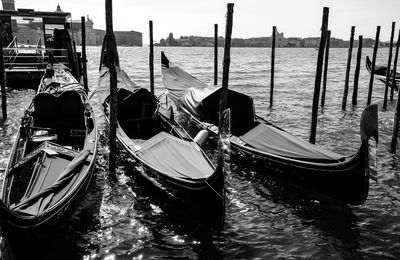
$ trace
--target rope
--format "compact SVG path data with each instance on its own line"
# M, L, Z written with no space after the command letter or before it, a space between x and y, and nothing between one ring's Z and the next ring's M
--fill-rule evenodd
M222 199L220 200L224 200L224 198L210 185L207 181L206 179L205 182L217 195L218 196Z

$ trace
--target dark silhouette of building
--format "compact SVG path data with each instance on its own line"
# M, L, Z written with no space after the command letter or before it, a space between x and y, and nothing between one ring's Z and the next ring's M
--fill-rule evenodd
M59 4L57 6L56 12L62 12L62 11Z
M2 0L3 11L4 10L11 10L15 11L16 10L15 8L15 4L14 2L16 1L12 0Z

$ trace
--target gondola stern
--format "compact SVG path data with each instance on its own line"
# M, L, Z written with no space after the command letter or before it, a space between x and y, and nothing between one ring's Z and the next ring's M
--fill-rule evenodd
M360 123L360 129L361 139L362 143L366 143L372 136L375 140L377 144L379 142L378 127L378 109L377 104L373 104L367 107L366 107L362 113Z
M371 71L372 63L368 55L366 57L366 63L365 61L366 68L370 73Z
M169 60L166 56L162 50L161 52L161 61L162 67L169 68L170 61Z

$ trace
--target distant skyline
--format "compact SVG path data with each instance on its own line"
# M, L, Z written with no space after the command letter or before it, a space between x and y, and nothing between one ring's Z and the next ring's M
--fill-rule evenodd
M395 41L397 40L400 24L400 0L279 0L275 1L257 0L242 0L230 1L208 0L171 0L167 1L159 0L113 0L113 22L114 30L135 30L143 33L143 44L147 45L149 41L149 20L153 21L154 42L159 42L161 38L167 38L171 31L175 38L192 35L213 37L214 33L214 24L218 24L220 37L225 35L225 23L226 5L230 2L234 3L233 26L232 38L245 38L271 36L272 26L277 26L278 32L283 32L285 37L320 37L320 31L323 7L329 7L329 28L332 32L332 37L349 40L351 26L356 25L355 38L362 34L366 38L375 38L377 24L381 26L380 41L386 41L390 39L392 21L396 22ZM95 29L105 29L105 0L61 0L57 1L49 0L34 1L30 0L15 0L15 8L30 8L40 11L55 11L58 3L62 10L71 13L73 20L78 20L82 16L88 16L93 20Z

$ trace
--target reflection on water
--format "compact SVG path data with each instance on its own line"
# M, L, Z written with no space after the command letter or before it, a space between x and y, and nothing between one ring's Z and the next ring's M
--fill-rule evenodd
M107 132L95 97L92 102L98 117L101 138L95 176L88 193L81 199L72 216L59 231L28 236L8 235L2 230L0 254L3 259L69 259L158 259L162 258L197 259L272 259L276 258L287 259L299 258L314 259L398 259L400 255L400 200L399 153L389 154L389 149L395 104L389 103L387 112L379 111L380 142L377 149L378 182L371 181L369 197L364 205L355 207L336 203L322 198L316 198L313 194L240 165L232 164L232 173L226 177L227 197L226 220L224 229L218 230L197 223L183 214L185 210L173 205L163 197L157 196L136 177L135 168L125 154L121 153L118 164L118 182L112 183L107 176L108 158ZM230 88L249 94L254 98L257 112L274 123L307 140L309 132L312 94L315 74L316 54L315 49L276 49L274 108L269 108L269 61L270 49L262 48L256 49L232 48ZM350 155L356 151L360 143L359 122L361 111L365 107L369 77L368 72L361 67L358 107L342 112L340 108L343 89L347 54L347 49L331 49L325 110L320 111L316 139L318 144L343 154ZM163 92L159 54L162 49L175 62L203 81L213 84L213 48L155 48L156 95ZM9 119L0 122L0 173L3 174L20 117L34 94L31 90L8 90ZM122 68L138 83L145 87L149 87L148 48L123 47L119 49ZM91 89L96 87L100 47L89 47L88 52L89 85ZM372 101L381 103L384 85L376 80ZM207 153L215 161L216 140L211 140L205 148ZM382 49L377 62L385 64L388 50ZM372 49L363 49L364 55L371 55ZM222 61L218 70L222 76ZM219 53L221 61L223 54L222 48Z

